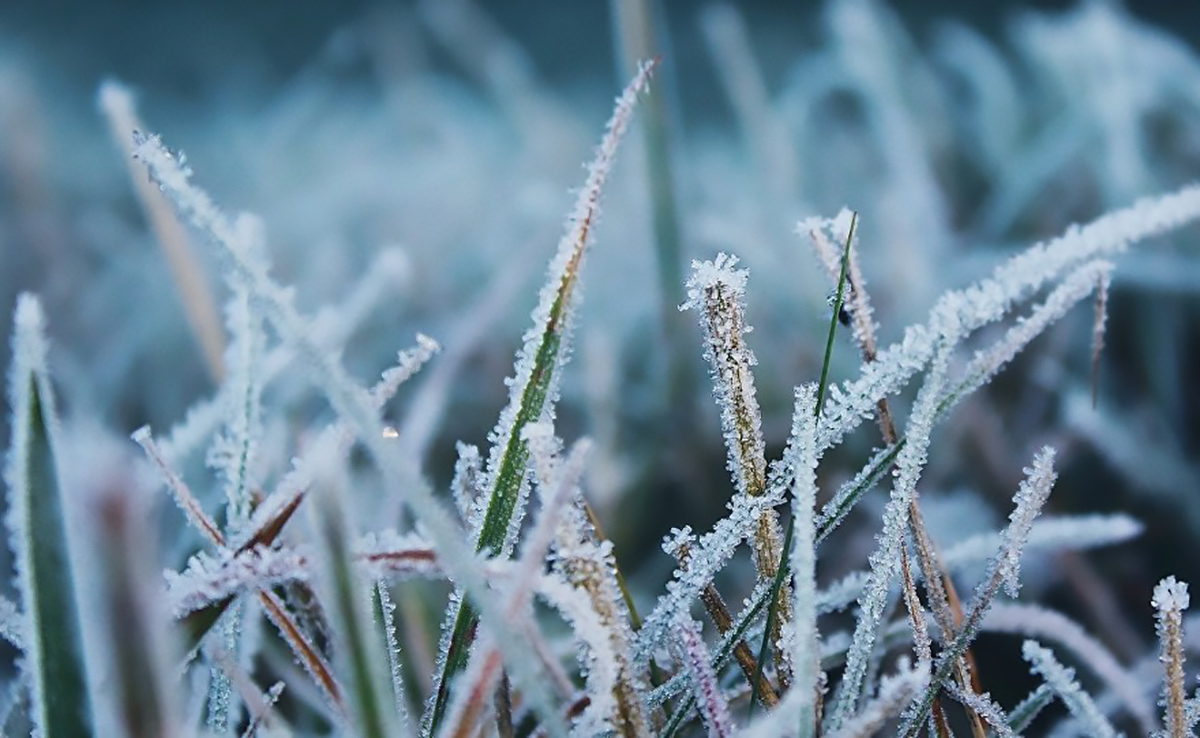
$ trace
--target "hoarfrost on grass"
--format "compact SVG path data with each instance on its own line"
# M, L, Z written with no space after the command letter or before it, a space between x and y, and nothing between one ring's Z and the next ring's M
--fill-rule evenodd
M1120 735L1097 708L1090 696L1083 690L1075 679L1074 670L1063 666L1050 650L1033 640L1025 640L1022 649L1023 656L1031 665L1032 670L1043 677L1067 707L1073 716L1085 725L1090 735L1100 738L1116 738Z

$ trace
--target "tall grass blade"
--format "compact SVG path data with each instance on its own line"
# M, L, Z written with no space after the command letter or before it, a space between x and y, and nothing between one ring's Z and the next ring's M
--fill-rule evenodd
M393 602L386 582L381 579L375 582L372 595L372 604L379 617L379 625L383 628L384 644L387 650L389 668L392 684L392 693L397 716L406 735L411 732L408 713L406 696L402 673L402 665L400 661L400 650L394 614L397 606Z
M398 735L394 717L391 676L384 663L366 607L371 599L354 567L349 522L343 497L346 480L334 471L337 451L328 448L323 473L318 481L317 503L311 510L320 541L323 600L337 635L337 650L344 662L343 669L348 674L346 696L352 710L356 734L368 738L385 738Z
M549 268L549 277L534 313L534 324L516 361L516 373L511 385L510 400L490 438L494 443L488 466L489 498L475 546L477 552L491 551L494 555L507 555L515 542L530 450L521 433L526 425L539 421L552 411L562 368L567 358L566 345L583 262L599 210L599 200L621 138L630 121L637 96L647 85L655 63L643 64L619 100L568 223L569 227ZM433 706L429 732L435 732L446 710L450 679L464 668L478 615L473 605L464 598L459 606Z
M974 639L997 594L1002 586L1014 599L1019 591L1019 571L1021 555L1027 543L1036 517L1040 512L1057 478L1053 465L1055 453L1051 447L1043 447L1035 457L1031 467L1025 468L1026 476L1014 497L1015 507L1010 516L1010 523L1004 531L1000 548L990 563L983 581L977 586L971 607L951 642L947 643L939 655L930 684L923 695L906 711L902 734L907 738L914 738L920 731L940 689L952 673Z
M817 392L817 404L815 410L815 416L820 417L824 406L834 341L845 299L845 291L850 260L850 253L854 238L858 216L857 212L852 212L850 223L841 260L840 273L838 277L836 294L831 316L824 355L821 374Z
M14 324L13 363L9 379L9 400L13 410L12 439L6 470L9 511L6 522L17 563L18 587L25 616L27 641L22 669L28 677L32 695L34 725L45 738L90 735L91 716L81 636L80 612L77 608L63 489L60 484L57 454L57 422L52 391L45 364L46 352L43 311L36 297L23 293L18 299Z
M857 212L853 212L851 218L841 260L835 299L832 311L819 383L816 392L813 417L819 418L824 405L835 337L843 308L852 245L857 224ZM791 553L795 524L795 514L789 520L781 553L772 587L772 601L767 613L767 624L757 663L758 673L752 683L752 697L749 710L752 716L760 678L769 647L778 603L778 592L787 574L788 564L787 556ZM810 520L804 524L811 528L814 523ZM814 537L811 547L815 546L819 539ZM816 459L814 447L812 460L815 466Z

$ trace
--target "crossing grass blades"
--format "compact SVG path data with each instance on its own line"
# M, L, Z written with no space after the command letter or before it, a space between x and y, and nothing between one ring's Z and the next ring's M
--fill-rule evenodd
M537 300L487 452L461 444L451 496L432 488L383 417L400 387L439 353L436 341L421 335L370 388L354 380L323 333L270 272L261 225L252 215L230 216L194 184L188 163L155 135L133 129L130 98L118 85L105 89L105 109L126 131L133 155L178 217L204 236L224 270L230 296L222 389L167 436L143 427L133 439L197 536L195 554L161 586L150 541L136 532L149 507L134 473L59 424L47 356L46 322L37 297L25 294L17 304L9 385L13 432L6 472L9 538L17 559L17 602L0 602L0 634L21 652L20 673L5 715L5 735L34 731L48 738L85 735L523 735L718 736L1019 735L1055 700L1088 735L1117 735L1114 721L1173 738L1191 735L1200 716L1200 697L1185 692L1183 645L1188 586L1169 577L1145 595L1159 614L1161 700L1132 683L1113 657L1065 616L1019 600L1023 554L1119 544L1141 530L1126 514L1039 517L1056 484L1055 449L1043 448L1031 457L1004 528L939 551L923 521L919 487L935 427L1078 303L1105 296L1115 255L1135 242L1200 219L1200 188L1190 187L1120 209L1006 260L981 282L941 295L924 321L907 327L897 343L877 346L877 327L859 262L857 213L799 223L797 242L810 242L835 296L831 313L820 380L797 379L791 428L781 457L767 459L747 312L751 277L731 254L694 262L683 309L698 315L731 475L727 511L705 532L676 528L663 543L677 567L647 611L640 614L587 501L588 439L566 442L555 428L555 407L570 353L578 296L606 179L656 65L646 63L618 99ZM267 429L278 429L288 409L274 406L269 384L294 355L333 415L327 425L292 431L291 467L263 470ZM869 492L884 498L875 549L855 574L821 588L822 544ZM977 635L986 630L1023 633L1013 644L1037 684L1023 701L1003 704L983 689L992 665L970 653ZM440 642L427 690L414 683L413 612L395 593L438 592L413 582L449 582ZM821 489L821 463L861 425L875 420L882 441L836 489ZM189 453L205 443L225 503L217 513L192 492L181 468ZM718 587L718 575L746 550L756 578L746 598L731 607ZM830 372L840 319L846 322L863 360L856 373L840 380ZM378 528L381 498L403 502L405 528ZM1104 692L1089 695L1064 660L1096 672ZM954 591L956 574L984 571L967 597ZM890 402L912 385L917 390L905 418ZM1096 312L1096 341L1103 339L1103 308Z

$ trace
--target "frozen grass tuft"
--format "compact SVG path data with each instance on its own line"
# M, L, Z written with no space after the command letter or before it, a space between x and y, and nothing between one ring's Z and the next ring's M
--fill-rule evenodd
M917 53L886 6L863 0L830 0L823 34L827 43L774 89L737 7L705 10L701 28L754 159L750 180L710 166L672 168L665 78L647 113L648 191L615 163L661 59L639 64L614 106L558 240L541 232L544 193L508 187L517 168L568 181L546 164L574 133L518 46L471 0L423 3L411 17L495 100L483 127L464 122L419 60L389 87L403 136L419 131L443 162L406 143L416 170L446 175L460 190L448 206L414 190L439 238L357 210L364 186L330 185L324 196L355 206L354 235L403 232L414 242L349 259L359 246L289 251L303 217L236 213L216 204L188 158L140 123L130 89L104 83L98 100L133 175L133 193L172 270L181 307L214 387L164 433L150 387L176 378L105 360L96 375L129 372L147 391L104 404L72 350L49 352L43 303L28 293L16 298L12 334L5 523L16 569L11 598L0 598L0 637L20 653L0 717L4 735L589 736L1011 736L1039 733L1051 704L1087 735L1191 736L1200 718L1200 695L1186 692L1188 586L1170 575L1152 589L1162 681L1158 706L1132 660L1148 650L1137 635L1151 623L1090 585L1089 549L1156 545L1119 501L1102 514L1078 513L1082 440L1122 474L1138 478L1192 530L1200 519L1184 418L1174 426L1178 448L1136 437L1122 404L1138 392L1127 359L1101 353L1131 343L1121 305L1142 282L1122 282L1124 251L1200 220L1200 186L1154 175L1174 160L1128 127L1131 110L1190 142L1200 95L1180 83L1155 85L1079 39L1113 40L1160 79L1195 79L1200 63L1107 4L1093 3L1052 27L1025 19L1030 45L1015 52L1052 70L1025 96L998 50L963 27L942 27L933 56ZM636 251L639 218L657 226L659 291L699 322L697 346L672 309L640 324L649 284ZM547 245L545 276L521 336L501 316L520 299L529 242ZM649 3L622 0L616 9L628 53L655 47ZM475 146L502 127L516 155L490 151L488 177L466 176L449 149ZM308 270L360 270L344 300L322 310ZM1041 242L960 270L954 246L976 240ZM1079 169L1099 176L1079 189L1100 208L1044 196ZM1135 323L1152 340L1173 346L1168 317L1143 309ZM112 352L141 357L153 341L113 325ZM974 203L943 186L967 170L985 180ZM635 527L661 538L665 559L639 560ZM1141 368L1161 388L1191 387L1162 362ZM150 511L142 492L155 479L179 510ZM569 364L577 332L599 334L579 372ZM952 91L971 91L972 114L941 116ZM971 648L982 631L1026 662ZM1050 595L1092 597L1068 614L1044 606ZM129 323L161 339L153 303ZM378 145L377 133L338 138L340 152ZM137 417L131 443L96 428ZM267 126L246 150L266 157L275 147ZM605 310L580 308L586 264L589 284ZM879 172L847 192L838 183L859 168ZM974 140L964 164L941 141ZM706 364L712 396L690 392ZM1029 111L1040 104L1060 115L1052 127ZM459 246L484 232L480 258ZM683 281L682 248L699 256ZM217 151L251 165L232 141ZM833 201L835 217L804 216ZM827 313L817 283L834 286ZM1182 249L1168 263L1195 267ZM835 208L843 194L863 211ZM813 246L814 264L791 261ZM469 301L461 316L438 310Z

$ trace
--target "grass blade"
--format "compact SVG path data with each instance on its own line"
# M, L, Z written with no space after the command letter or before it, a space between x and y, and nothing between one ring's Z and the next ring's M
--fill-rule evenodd
M335 470L336 456L334 451L323 460L325 469L317 483L316 507L311 508L320 543L322 577L320 582L326 608L336 625L338 651L344 661L344 668L349 677L346 694L348 706L352 710L356 733L364 738L385 738L396 734L394 711L389 709L392 680L382 661L366 607L370 601L354 568L346 503L343 499L345 480Z
M23 294L18 300L14 327L13 366L10 376L10 402L13 409L12 444L8 460L6 479L9 491L9 513L7 522L17 561L19 589L26 622L27 639L24 664L31 685L34 723L45 738L90 735L91 714L65 513L55 448L57 431L53 397L45 366L46 350L41 305L34 296Z
M857 212L853 212L844 247L835 300L832 311L819 384L817 390L814 416L819 417L823 408L824 400L828 386L828 379L834 342L843 307L850 257L850 251L857 225ZM758 686L771 640L772 626L775 620L778 601L778 593L788 572L788 558L794 533L795 521L794 516L789 520L781 553L774 580L772 584L771 604L767 613L767 625L758 657L758 671L752 683L752 696L749 709L752 716L754 704L758 697ZM815 539L819 543L820 536Z
M142 172L132 156L134 132L145 128L138 118L133 93L121 83L109 80L101 84L98 96L99 107L107 119L115 144L127 158L131 183L150 227L161 248L177 287L187 320L201 351L211 378L219 385L223 380L225 372L226 337L222 328L222 322L202 264L184 226L176 216L167 198Z
M531 450L520 432L527 424L539 421L554 402L561 368L567 357L562 349L569 330L574 299L593 224L598 214L599 199L620 139L629 122L638 93L647 86L654 63L644 64L619 100L570 220L570 226L550 267L550 276L534 313L536 322L519 356L509 405L504 411L494 433L495 444L489 462L490 496L476 543L476 550L503 554L513 546L515 535L510 533L518 509ZM430 723L431 733L436 731L446 711L450 679L465 667L478 616L472 604L464 598L459 606L437 690Z

